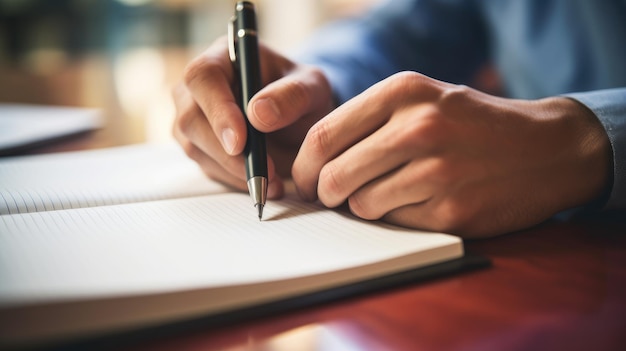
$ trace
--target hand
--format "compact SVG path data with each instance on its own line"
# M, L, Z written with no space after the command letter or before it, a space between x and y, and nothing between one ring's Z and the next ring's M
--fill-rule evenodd
M394 74L338 108L313 126L306 136L294 163L292 171L294 181L302 197L309 200L319 199L325 206L334 207L346 202L354 214L365 219L380 219L404 226L453 233L471 237L495 235L532 226L565 209L585 204L601 196L608 186L612 172L610 146L606 134L594 115L582 105L567 98L551 98L534 101L513 100L490 96L469 88L440 82L415 73Z
M246 142L246 127L244 118L237 104L233 90L235 86L233 67L228 55L228 43L225 37L217 41L187 66L184 81L173 91L177 114L173 131L175 137L190 158L196 161L209 177L244 191L247 190L244 161L241 155ZM296 64L260 44L260 60L264 88L256 94L250 102L247 113L252 125L260 131L268 133L268 198L277 198L284 194L282 177L287 177L298 148L310 126L334 108L331 90L323 74L317 69Z

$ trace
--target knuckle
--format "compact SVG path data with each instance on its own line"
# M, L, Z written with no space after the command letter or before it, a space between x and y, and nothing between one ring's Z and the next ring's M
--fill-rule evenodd
M292 106L296 108L305 108L309 106L310 102L310 95L307 87L305 83L300 80L295 79L288 82L286 82L283 98L287 103Z
M472 89L465 85L449 85L441 91L438 101L439 105L444 107L453 106L459 106L459 104L465 101L468 96L472 93Z
M325 86L329 92L331 90L330 85L326 76L320 68L313 66L305 66L304 69L306 80L311 87L316 87Z
M306 68L307 74L312 79L317 82L326 82L326 77L322 70L317 67L313 66L307 66Z
M386 99L396 99L400 96L402 92L407 90L408 87L412 85L417 73L408 71L397 73L386 79L379 85L379 91L384 95Z
M417 121L415 117L413 122L406 125L404 132L399 135L399 140L402 144L403 147L420 146L432 144L436 144L435 140L437 135L439 134L439 121L431 115L425 115L423 113Z
M183 111L179 114L177 119L176 119L175 123L178 129L184 136L189 136L191 131L192 131L195 118L195 114L188 110L187 111Z
M185 154L191 159L195 161L198 161L201 157L201 152L194 144L187 140L179 142Z
M324 121L321 121L317 123L310 129L305 138L304 143L310 151L315 159L324 159L327 153L330 148L330 132L328 127Z
M435 210L434 213L434 218L437 218L435 226L437 230L452 233L460 233L467 232L470 228L474 216L470 207L466 202L456 198L444 200Z
M341 168L335 166L331 163L323 167L320 173L318 184L318 194L320 199L326 206L333 207L338 205L339 199L343 199L343 192L345 191L344 182L344 177L341 171Z
M429 160L429 164L428 170L424 176L427 181L438 186L441 189L449 189L458 185L461 180L467 175L462 166L458 166L458 162L446 156L447 157L434 157Z
M405 89L414 85L417 83L423 83L425 77L421 74L413 71L404 71L395 74L391 76L389 81L392 87L399 89Z
M352 213L358 217L363 219L370 220L374 220L378 219L383 215L379 215L375 210L375 206L371 202L366 200L363 196L358 193L355 193L348 198L348 205Z
M219 74L225 74L221 66L222 62L221 61L206 55L201 55L190 62L185 68L183 74L183 80L187 86L192 86L210 81Z
M205 70L207 65L206 59L203 55L195 58L186 65L183 72L183 80L186 85L189 86L200 76L201 76Z
M241 158L236 157L232 156L227 156L220 160L220 162L221 166L231 174L234 176L238 175L238 177L236 178L244 179L244 170L240 169L242 165L241 162Z
M448 132L444 118L442 118L441 113L437 106L430 104L423 104L414 109L409 109L400 113L407 114L406 121L402 123L402 129L398 131L395 137L395 147L406 150L412 150L416 148L429 150L430 148L443 146L442 140ZM402 115L401 118L406 118Z
M387 81L388 85L384 87L390 94L394 94L396 96L403 96L408 92L411 97L431 90L435 85L435 80L417 72L411 71L404 71L392 75Z

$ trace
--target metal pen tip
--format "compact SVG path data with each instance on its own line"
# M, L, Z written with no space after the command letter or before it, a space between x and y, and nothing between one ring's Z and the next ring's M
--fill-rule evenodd
M264 205L260 203L257 204L254 206L257 207L258 211L258 216L260 222L262 219Z

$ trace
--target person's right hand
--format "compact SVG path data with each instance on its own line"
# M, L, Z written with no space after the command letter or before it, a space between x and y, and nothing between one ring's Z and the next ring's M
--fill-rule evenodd
M247 190L244 161L241 155L247 139L245 119L237 103L235 92L234 69L228 55L228 42L224 36L213 44L186 67L184 80L174 91L176 115L173 131L174 136L190 158L196 161L204 172L211 178L241 190ZM267 133L268 153L269 198L280 198L284 192L282 177L288 176L295 156L303 139L311 126L335 107L330 86L322 72L318 69L297 64L260 44L261 73L264 87L250 101L247 113L250 122L257 130Z

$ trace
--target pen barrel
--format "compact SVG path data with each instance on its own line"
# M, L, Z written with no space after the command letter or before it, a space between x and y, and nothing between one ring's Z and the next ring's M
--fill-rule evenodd
M236 38L235 43L237 55L238 72L241 83L240 105L243 113L246 117L247 129L247 141L244 150L244 154L246 162L246 171L247 179L257 176L267 177L267 155L265 138L265 134L258 131L250 124L246 113L250 99L260 90L262 86L257 32L256 17L253 4L245 1L237 3L236 10L234 28Z
M246 145L244 149L244 154L246 166L246 172L247 180L257 176L268 177L267 164L267 152L266 147L265 134L258 131L247 121L247 138ZM255 152L251 152L251 150L256 150Z

